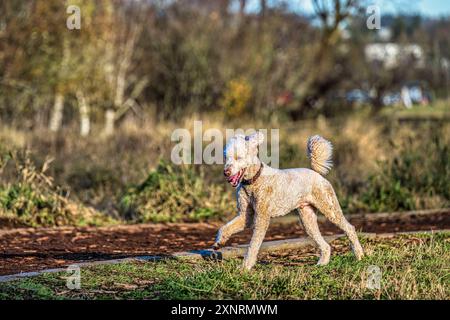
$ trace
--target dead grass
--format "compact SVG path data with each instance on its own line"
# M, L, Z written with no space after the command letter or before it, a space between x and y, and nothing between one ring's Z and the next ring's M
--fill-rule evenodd
M38 167L42 165L47 157L55 158L47 173L53 178L55 185L67 191L68 197L73 201L94 209L116 219L127 220L129 211L123 211L122 201L129 191L145 182L146 178L153 173L161 159L169 160L174 143L169 139L173 130L182 127L192 131L193 121L201 118L203 122L203 132L210 128L217 128L224 132L226 128L280 128L280 167L309 167L305 149L307 138L313 134L319 134L331 140L335 146L334 160L335 166L328 177L335 187L345 213L393 210L426 209L450 206L449 199L438 191L432 189L428 192L411 190L406 186L410 192L384 191L385 186L403 184L407 177L396 177L394 182L389 174L385 184L377 186L371 178L389 170L390 160L403 157L402 153L409 145L411 152L424 153L424 146L431 143L433 137L439 137L441 146L450 145L450 124L444 122L439 124L420 123L404 124L374 121L368 115L360 114L332 120L320 117L315 120L292 122L283 122L273 119L267 122L250 118L227 120L223 117L193 115L178 123L170 122L158 123L151 119L139 121L124 121L113 137L106 139L99 134L100 128L94 128L91 137L81 139L78 135L78 128L67 128L57 136L49 133L45 128L26 132L3 127L0 133L0 151L29 149L33 160ZM199 199L221 205L226 198L231 205L234 200L233 189L223 181L222 165L202 166L188 166L187 170L192 170L198 175L192 181L202 180L202 186L215 186L220 191ZM193 205L187 215L213 219L234 215L234 206L213 205L206 214L193 214ZM415 168L418 179L429 180L436 174L433 170L437 165L436 153L422 155L430 160ZM193 203L191 185L182 186L180 198ZM180 216L173 212L173 216L164 214L166 221L183 220L185 215ZM14 175L4 169L2 182L14 180ZM169 191L160 202L162 206L174 200ZM400 201L386 202L393 197L400 197ZM147 207L151 202L141 204Z

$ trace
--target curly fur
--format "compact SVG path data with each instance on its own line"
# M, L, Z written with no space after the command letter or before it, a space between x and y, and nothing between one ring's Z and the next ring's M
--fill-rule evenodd
M237 135L228 142L224 154L226 160L225 164L224 173L232 185L236 185L237 207L238 213L236 217L221 228L218 233L213 248L217 249L222 245L234 234L243 230L247 227L253 227L253 233L248 251L245 257L243 267L250 270L256 262L258 252L270 222L270 218L284 215L294 210L298 211L303 225L307 234L312 238L320 250L321 254L318 264L323 265L329 263L331 248L323 238L317 224L316 210L320 211L333 223L344 231L348 236L357 259L361 259L363 255L363 250L358 240L354 227L345 219L332 185L321 174L328 172L331 167L331 143L319 136L311 137L308 141L308 152L313 170L305 168L279 170L266 165L258 157L258 146L263 142L264 136L258 132L251 136ZM252 184L244 185L236 183L237 179L251 180L262 166L261 176Z
M332 143L318 135L314 135L309 138L307 144L307 155L311 162L311 168L322 175L325 175L329 172L333 165L332 160L332 152L333 148Z

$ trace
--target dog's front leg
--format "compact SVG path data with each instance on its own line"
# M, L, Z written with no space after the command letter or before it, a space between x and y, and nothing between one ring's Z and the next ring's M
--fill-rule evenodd
M217 250L218 249L223 245L224 245L229 238L234 234L243 230L244 230L246 221L245 216L241 214L239 214L239 215L220 228L217 234L215 242L213 245L213 249Z
M238 211L238 215L233 219L219 229L215 242L213 245L213 249L217 250L223 245L224 245L229 238L234 234L244 230L245 228L250 226L252 222L253 214L253 208L249 205L248 196L243 192L238 191L237 193L238 203L237 207Z
M261 245L263 241L267 230L269 225L270 217L265 215L259 215L257 214L255 218L255 222L253 234L250 243L247 253L244 259L243 266L244 269L249 270L253 267L256 262L258 253Z

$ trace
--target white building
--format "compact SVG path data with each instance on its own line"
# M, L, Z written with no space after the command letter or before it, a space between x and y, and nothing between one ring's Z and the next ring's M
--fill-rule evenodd
M416 60L415 67L422 67L424 64L424 54L423 50L420 46L416 44L402 45L395 43L374 43L366 45L365 50L365 57L368 62L380 61L383 62L385 68L391 68L396 67L403 58L412 57Z

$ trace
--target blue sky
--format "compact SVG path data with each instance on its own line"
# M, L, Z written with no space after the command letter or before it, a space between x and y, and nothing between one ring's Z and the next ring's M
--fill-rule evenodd
M446 16L450 15L450 0L401 0L393 1L379 0L377 1L372 1L375 3L379 3L382 11L384 10L388 11L389 10L394 13L420 13L424 15L431 16Z
M424 15L436 17L443 16L450 16L450 0L366 0L368 5L373 4L379 5L381 9L381 13L405 13L409 14L418 13ZM311 0L288 0L289 4L293 11L300 11L310 13L313 11ZM250 11L255 10L258 6L260 0L248 0L248 7ZM268 2L277 2L277 0L268 0Z

